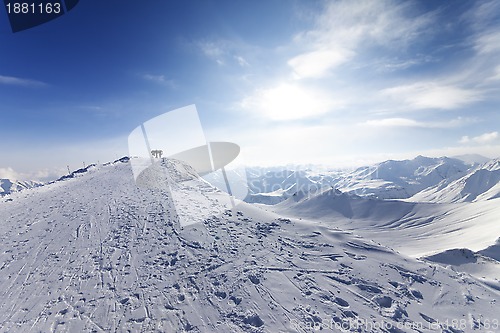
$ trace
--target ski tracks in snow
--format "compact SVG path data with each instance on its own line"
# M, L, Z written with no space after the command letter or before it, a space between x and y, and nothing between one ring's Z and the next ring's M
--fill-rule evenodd
M53 188L0 206L0 331L19 332L123 332L308 332L319 325L326 327L351 321L396 323L442 322L447 318L494 316L497 293L453 272L403 257L377 244L332 228L280 217L243 204L238 210L223 210L214 195L205 192L191 195L184 187L177 190L182 204L174 206L165 190L136 188L129 166L120 164L106 167ZM198 223L181 227L178 216L199 218L205 212L212 212ZM438 332L442 329L422 329L421 332ZM376 332L365 327L360 330Z

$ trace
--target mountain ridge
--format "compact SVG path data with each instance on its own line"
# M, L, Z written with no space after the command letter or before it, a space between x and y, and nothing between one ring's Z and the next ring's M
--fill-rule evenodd
M44 184L43 182L33 181L26 181L12 180L4 178L3 178L1 179L0 180L0 196L4 196L9 194L36 187L43 186Z
M487 200L500 197L500 157L477 166L462 177L446 184L440 184L436 186L430 187L416 194L407 200L409 201L432 202L470 202L482 200Z

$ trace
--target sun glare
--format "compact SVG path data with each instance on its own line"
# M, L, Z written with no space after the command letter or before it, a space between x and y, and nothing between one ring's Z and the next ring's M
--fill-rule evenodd
M259 91L258 93L244 101L244 107L258 111L271 120L291 120L307 118L327 113L333 105L331 99L321 92L315 91L301 87L302 86L285 83L272 88Z

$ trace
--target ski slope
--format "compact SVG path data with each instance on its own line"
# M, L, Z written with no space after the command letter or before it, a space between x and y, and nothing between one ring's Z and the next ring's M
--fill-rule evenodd
M0 202L0 332L310 332L321 327L325 331L386 332L493 332L498 330L500 292L470 276L439 265L415 260L353 233L339 229L348 225L327 220L321 222L291 218L244 203L232 210L222 204L220 193L192 175L187 166L166 163L160 164L188 183L180 182L169 188L179 200L175 206L164 186L153 187L146 179L156 179L150 174L139 187L135 184L129 162L125 159L106 166L95 166L64 180L42 187L9 195L10 200ZM205 216L200 222L181 228L177 214L198 219Z
M498 292L469 276L435 265L417 261L329 224L291 219L242 203L233 211L221 206L220 194L200 179L196 195L187 196L183 206L173 207L163 188L138 187L134 181L127 159L107 166L95 166L70 178L36 189L11 195L9 201L0 203L0 332L123 332L308 332L317 329L369 332L398 332L416 329L422 332L458 332L483 331L498 322ZM194 191L195 180L186 167L173 164L181 179L190 180L187 187L181 182L172 186L172 191ZM173 211L197 218L206 214L207 209L222 212L208 216L203 222L181 228Z

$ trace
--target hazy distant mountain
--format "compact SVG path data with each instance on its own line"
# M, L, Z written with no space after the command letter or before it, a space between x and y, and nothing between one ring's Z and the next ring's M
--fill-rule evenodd
M320 189L325 185L329 184L329 179L321 177L315 177L308 168L303 169L293 170L286 167L273 167L269 168L259 167L249 167L246 172L249 194L244 200L249 203L259 203L273 205L285 200L295 193L301 191L316 191Z
M319 189L322 185L321 182L311 179L310 175L307 170L291 170L287 169L277 170L267 170L264 168L251 168L247 171L247 175L249 187L249 191L254 194L275 192L280 190L290 195L302 189L313 190Z
M7 179L0 179L0 196L12 193L21 191L25 189L33 188L36 187L41 186L44 184L42 182L32 181L14 181Z

